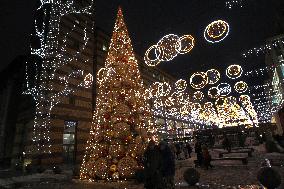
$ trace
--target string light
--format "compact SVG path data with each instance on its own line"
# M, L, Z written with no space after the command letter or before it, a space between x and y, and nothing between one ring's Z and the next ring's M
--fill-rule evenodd
M178 80L175 84L175 86L177 90L182 92L183 91L185 90L187 86L187 82L185 80L182 79Z
M282 37L279 38L265 44L260 46L261 47L255 47L246 51L241 55L245 58L246 58L250 56L255 55L257 56L261 54L264 54L270 51L274 48L279 48L277 47L281 48L281 47L284 43L284 38Z
M138 68L138 63L135 58L133 50L121 9L119 8L109 49L105 65L105 68L101 69L98 74L99 89L96 101L96 109L93 116L93 122L91 126L89 140L87 141L86 150L81 167L80 174L80 179L93 181L97 179L101 179L109 181L116 181L133 177L136 170L143 168L141 159L147 144L150 139L158 140L156 135L157 130L152 123L150 106L146 100L154 96L161 97L167 94L170 89L169 85L165 83L155 83L156 89L145 90Z
M220 20L216 20L218 21L214 21L207 26L204 31L204 37L207 42L213 43L217 43L222 41L223 40L228 36L230 28L229 29L229 25L226 21Z
M60 34L60 25L62 17L71 14L92 14L93 1L90 1L89 6L84 7L79 9L75 8L74 1L72 0L66 2L62 2L58 0L41 0L37 11L43 13L43 19L35 19L35 33L31 36L39 40L39 48L36 48L31 45L31 54L41 58L42 62L40 69L36 65L36 69L42 71L38 74L36 74L35 78L31 78L28 66L26 66L26 90L22 93L31 95L35 101L36 107L33 129L32 140L34 145L32 149L28 149L26 153L51 153L50 133L51 113L53 107L61 101L62 97L66 96L74 92L74 91L68 83L74 78L85 78L83 82L78 84L79 87L90 87L90 83L91 75L87 75L84 77L84 70L72 70L68 73L64 75L59 74L57 71L71 62L78 61L79 57L86 47L91 35L87 31L88 26L87 21L85 24L83 41L84 41L79 50L73 54L68 54L67 49L67 41L68 37L77 27L77 23L73 25L70 31L65 34L61 42L59 38ZM29 80L37 80L38 86L32 86ZM59 80L61 84L61 87L52 81ZM90 60L83 60L84 64Z
M202 72L197 72L193 74L190 78L190 86L191 84L192 88L197 89L201 89L205 87L208 83L208 77L206 73Z
M229 0L231 1L227 1L226 0L225 5L228 9L231 9L235 7L243 7L243 0Z
M222 96L225 97L223 96L228 96L231 92L231 86L227 83L220 83L217 87L217 88L221 97Z
M220 95L220 93L217 87L211 87L208 91L208 97L215 99L219 97Z
M247 91L248 87L247 83L243 82L245 81L240 81L238 82L234 85L234 87L235 91L239 93L243 93Z
M232 79L236 79L240 77L241 77L241 76L243 72L243 70L241 66L239 65L230 65L226 70L226 74L228 78Z
M211 69L206 72L208 79L208 84L215 84L219 81L220 77L220 72L218 70L214 69Z
M194 97L194 99L199 101L203 99L204 96L202 92L201 91L198 91L194 92L193 99Z
M175 58L178 54L186 54L190 52L193 48L195 43L194 40L193 36L189 35L184 35L180 37L174 34L168 34L160 39L156 45L152 45L150 48L149 47L145 53L144 58L145 63L149 66L155 66L159 64L160 62L165 61L170 61ZM151 52L154 52L154 58L149 58Z

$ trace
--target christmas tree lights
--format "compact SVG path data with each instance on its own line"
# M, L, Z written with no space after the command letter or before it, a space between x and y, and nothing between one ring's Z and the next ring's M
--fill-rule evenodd
M80 179L93 181L99 179L110 180L114 180L131 178L134 174L136 170L142 168L142 155L147 144L151 137L155 139L156 131L153 126L149 104L146 101L147 98L153 96L148 94L153 91L144 89L142 80L138 68L138 64L136 60L126 26L123 17L122 10L119 8L109 49L105 65L105 68L101 69L98 74L99 90L97 97L97 104L90 133L90 137L87 142L86 151L81 168L80 175ZM162 85L158 85L156 95L165 95L167 90L160 89ZM167 87L164 83L162 86ZM145 97L146 92L148 95Z

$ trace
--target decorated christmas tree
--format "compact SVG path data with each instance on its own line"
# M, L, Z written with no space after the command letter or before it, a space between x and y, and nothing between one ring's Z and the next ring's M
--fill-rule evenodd
M111 42L109 49L108 54L104 68L100 69L97 75L97 82L99 86L99 90L97 96L97 104L93 119L93 123L90 132L90 138L87 143L86 151L81 168L80 178L92 180L100 179L111 180L130 178L133 176L136 170L142 167L141 160L142 155L149 139L154 136L154 131L149 106L146 101L145 95L145 91L142 80L139 73L137 61L134 55L133 50L126 26L123 17L122 10L119 8Z

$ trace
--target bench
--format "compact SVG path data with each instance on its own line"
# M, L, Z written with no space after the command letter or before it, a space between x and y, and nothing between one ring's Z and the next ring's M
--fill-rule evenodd
M222 158L212 158L211 162L212 161L217 161L232 160L241 161L243 165L247 165L248 162L246 157L224 157Z
M251 150L248 150L244 151L238 151L224 152L219 153L219 158L222 158L224 154L240 153L247 153L248 155L248 157L252 157L252 151Z
M241 161L243 165L247 165L248 163L247 158L245 157L224 157L222 158L212 158L211 161L221 161L232 160ZM196 160L194 160L194 163L196 167L198 165L198 161Z
M246 147L235 147L230 150L249 150L253 152L254 152L254 148Z

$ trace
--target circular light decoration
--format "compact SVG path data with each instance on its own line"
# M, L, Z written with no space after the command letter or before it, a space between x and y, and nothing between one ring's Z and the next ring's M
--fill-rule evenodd
M188 53L193 49L195 42L193 36L189 35L183 35L181 38L180 36L181 48L179 51L180 54L184 54Z
M206 73L202 72L197 72L193 74L190 79L190 85L195 89L201 89L205 87L208 83L208 78Z
M247 91L248 87L247 83L243 81L238 81L240 82L237 82L234 86L235 91L239 93L243 93Z
M204 96L202 92L201 91L198 91L194 92L193 98L196 100L202 100Z
M159 97L160 96L161 86L162 88L162 83L158 82L153 83L150 87L151 93L152 96Z
M229 25L226 21L220 20L216 20L218 21L214 21L207 26L204 31L204 37L206 40L207 41L211 43L215 43L220 42L226 38L229 33L230 27L229 29Z
M220 95L219 91L217 87L211 87L208 91L208 96L211 98L215 99L219 97Z
M211 102L206 102L204 105L204 109L209 109L213 108L213 103Z
M97 80L98 82L102 82L106 75L107 69L105 68L101 68L97 73Z
M219 92L220 96L226 96L230 94L231 92L231 86L229 84L225 83L220 83L217 87L217 88Z
M206 72L208 79L208 84L214 84L218 82L220 78L220 72L218 70L214 69L211 69Z
M163 83L162 84L160 89L162 90L160 92L161 96L165 96L169 95L171 91L171 87L169 83L165 82Z
M241 95L239 99L240 101L245 102L250 102L250 97L247 95Z
M90 73L89 73L85 76L84 80L84 84L85 88L90 88L92 86L93 80L93 75Z
M177 90L182 92L183 91L186 89L187 85L186 81L182 79L178 80L175 84L175 86Z
M228 78L232 79L236 79L240 77L241 77L241 76L243 72L243 70L241 66L239 65L230 65L226 70L226 74Z
M161 51L157 50L157 47L155 50L156 55L159 60L162 61L169 61L176 57L179 52L181 49L181 42L179 36L172 34L170 34L165 36L156 44L163 50Z
M154 66L158 65L161 61L156 55L158 53L160 54L161 52L160 47L157 45L152 45L146 52L144 58L145 63L149 66ZM156 52L155 53L156 58L152 59L149 58L150 53L152 50Z

